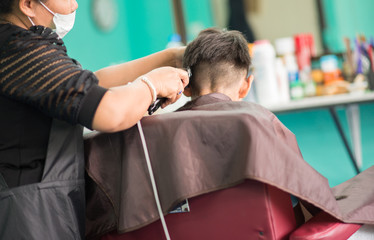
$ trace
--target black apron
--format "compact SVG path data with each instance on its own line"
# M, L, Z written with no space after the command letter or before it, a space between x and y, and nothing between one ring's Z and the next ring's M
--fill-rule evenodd
M64 240L77 239L84 239L85 204L84 181L84 168L82 126L73 126L58 120L53 120L49 140L46 160L42 179L40 183L25 185L9 189L0 173L0 239L3 240L13 239L18 240L25 239L29 240L58 239Z

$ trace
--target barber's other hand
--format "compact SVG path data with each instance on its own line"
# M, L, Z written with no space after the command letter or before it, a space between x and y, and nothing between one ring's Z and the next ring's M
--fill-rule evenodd
M184 46L180 46L182 47L176 47L168 49L173 52L172 53L174 57L174 62L175 60L174 66L178 68L182 68L183 62L183 58L185 51L186 47Z
M188 73L184 70L176 68L170 67L162 67L153 70L149 73L145 74L154 85L156 89L158 99L159 98L167 98L167 100L162 104L162 108L166 107L166 106L175 102L181 97L183 92L189 81Z

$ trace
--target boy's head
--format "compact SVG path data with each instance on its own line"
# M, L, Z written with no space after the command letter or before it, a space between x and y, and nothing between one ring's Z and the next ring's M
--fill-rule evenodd
M251 64L251 60L249 54L247 41L241 33L237 31L231 31L221 30L213 28L209 28L200 32L196 39L189 43L184 54L183 67L191 69L192 74L189 85L184 91L185 95L190 96L193 98L210 93L217 92L223 93L229 96L233 100L238 100L246 96L250 88L251 82L253 77L249 75L249 69Z

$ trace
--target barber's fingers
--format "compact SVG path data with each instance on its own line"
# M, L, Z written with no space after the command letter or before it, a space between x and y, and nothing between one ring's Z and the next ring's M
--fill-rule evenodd
M176 68L175 70L177 71L182 82L183 86L184 89L188 84L189 82L189 79L187 71L184 71L186 70Z
M155 86L159 98L160 97L173 98L173 94L174 95L188 84L189 80L187 72L184 70L171 67L164 67L160 68L157 68L146 74Z
M180 68L182 68L183 64L183 59L186 47L187 46L182 46L180 47L172 48L172 51L174 51L175 61L175 67Z
M153 70L147 73L146 75L153 84L156 90L158 98L166 98L166 101L162 105L163 108L170 104L176 102L181 96L185 87L188 85L189 81L188 73L185 70L172 67L162 67Z
M175 94L173 94L167 98L167 100L160 106L163 108L164 108L169 105L174 103L182 97L184 90L184 86L181 80L180 82L178 90L179 89Z
M177 101L177 95L175 95L173 96L165 99L167 100L163 102L161 106L163 108L164 108L169 105L175 103L173 102Z
M182 69L174 68L179 77L179 80L177 80L178 89L179 90L170 96L168 96L166 101L162 104L162 108L164 108L169 105L174 103L179 99L180 99L183 93L185 87L188 85L189 81L189 77L187 71L186 71Z
M186 86L185 81L184 83L182 79L179 84L177 95L178 99L182 96L183 93ZM188 81L187 79L187 83L188 85Z
M177 93L172 95L167 98L166 99L161 106L163 108L164 108L169 105L174 103L179 100L182 96L183 92L183 90L179 90Z

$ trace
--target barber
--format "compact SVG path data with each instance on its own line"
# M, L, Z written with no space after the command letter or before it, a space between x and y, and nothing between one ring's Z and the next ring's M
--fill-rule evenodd
M99 131L112 132L123 130L132 126L143 117L151 103L158 97L168 98L163 107L178 100L189 80L186 71L176 68L181 66L184 48L168 49L137 60L105 68L94 73L81 68L78 62L68 56L62 39L74 25L75 12L79 4L74 0L1 0L0 5L0 239L76 239L84 237L84 172L82 136L82 126Z

